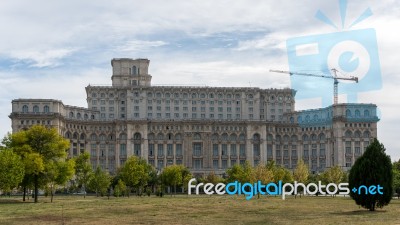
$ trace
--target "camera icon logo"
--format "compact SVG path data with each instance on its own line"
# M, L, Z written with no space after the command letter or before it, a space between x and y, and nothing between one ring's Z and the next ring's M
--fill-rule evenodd
M292 38L287 40L287 51L290 71L304 71L314 73L331 74L333 68L337 69L342 76L354 76L359 78L359 83L344 81L340 81L339 94L347 94L348 102L357 102L356 94L360 92L370 91L380 89L382 84L379 58L375 29L362 29L349 31L332 33ZM316 98L321 97L323 105L328 105L332 104L332 92L326 90L333 90L332 80L320 79L313 77L291 76L292 89L301 90L296 97L299 99Z

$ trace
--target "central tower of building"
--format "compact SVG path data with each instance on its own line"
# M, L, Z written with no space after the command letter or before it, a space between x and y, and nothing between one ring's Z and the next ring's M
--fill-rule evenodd
M151 86L151 82L152 76L148 74L148 70L150 61L147 59L141 59L119 58L115 58L111 60L112 69L113 73L111 78L112 82L112 86L118 87L135 86Z

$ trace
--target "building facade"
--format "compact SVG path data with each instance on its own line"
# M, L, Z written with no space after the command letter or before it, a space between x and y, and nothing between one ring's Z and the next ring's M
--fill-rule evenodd
M290 169L295 168L299 159L303 159L313 173L319 172L328 167L338 165L346 169L350 168L377 134L377 106L373 104L337 104L324 108L299 111L295 111L295 91L291 89L267 89L244 87L151 86L152 76L148 74L149 60L120 58L111 60L112 70L112 86L86 86L88 108L65 105L61 101L52 99L16 99L12 101L12 111L10 115L13 132L38 124L56 128L61 135L70 140L71 145L68 154L73 157L84 151L90 152L92 167L99 167L113 174L132 154L143 158L159 170L171 164L182 164L190 169L195 175L202 175L213 171L221 175L231 166L249 161L252 166L272 160L278 164Z

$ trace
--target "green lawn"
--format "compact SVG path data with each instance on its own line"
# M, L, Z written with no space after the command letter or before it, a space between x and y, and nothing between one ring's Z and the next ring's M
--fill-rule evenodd
M304 197L295 199L291 196L284 201L278 197L264 197L260 199L254 198L248 201L242 196L193 196L182 195L174 197L166 196L162 198L154 197L111 198L90 196L85 199L81 196L55 196L54 203L50 203L50 198L39 197L40 203L23 203L20 197L0 197L0 224L134 224L271 224L400 224L400 200L394 199L388 206L374 212L370 212L355 205L354 201L348 198L338 197L334 198L328 197Z

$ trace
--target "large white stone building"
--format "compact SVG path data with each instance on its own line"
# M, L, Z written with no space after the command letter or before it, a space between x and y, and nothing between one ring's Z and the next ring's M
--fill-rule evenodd
M11 118L13 132L38 124L54 127L71 142L68 156L73 157L84 151L90 152L93 167L99 166L113 173L132 155L136 155L146 160L158 169L174 164L183 164L195 174L199 175L214 171L218 174L222 174L232 165L248 161L253 165L273 160L278 164L290 169L294 168L301 157L314 173L335 165L348 169L363 152L372 139L377 136L377 125L376 104L337 104L325 108L295 111L295 91L291 89L268 89L241 87L151 86L152 76L148 74L149 60L141 59L115 58L111 60L112 70L112 86L86 86L88 108L65 105L60 100L48 99L13 99Z

